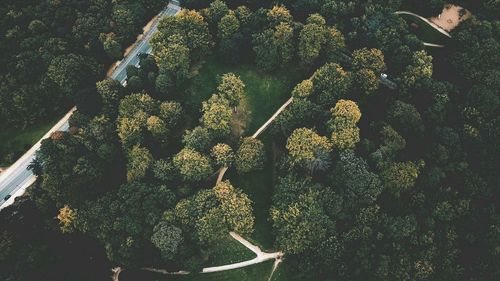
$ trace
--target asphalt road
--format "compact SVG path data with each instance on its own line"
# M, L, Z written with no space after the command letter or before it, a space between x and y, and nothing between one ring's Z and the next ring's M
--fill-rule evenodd
M36 179L35 175L27 168L36 156L36 152L40 147L42 140L49 137L55 131L67 131L69 127L68 120L75 108L70 111L38 142L11 166L6 170L0 174L0 210L13 203L15 198L23 194L26 188L30 186ZM143 35L142 39L132 51L123 59L110 76L112 78L124 84L126 80L126 67L129 65L139 65L139 59L138 55L142 53L151 53L151 47L148 42L153 33L157 31L157 27L158 21L155 21L149 31ZM170 16L174 15L180 11L180 7L178 5L178 1L173 1L160 13L158 19L162 16ZM12 196L8 200L4 200L8 195Z

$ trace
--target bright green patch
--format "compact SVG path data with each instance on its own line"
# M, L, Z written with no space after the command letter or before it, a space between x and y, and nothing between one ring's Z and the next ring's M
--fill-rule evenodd
M418 25L418 28L414 29L410 29L416 34L418 38L424 42L429 43L446 45L449 41L449 38L437 30L432 26L428 23L419 18L412 15L404 14L400 14L401 17L410 24L410 23L414 23Z
M60 116L55 116L42 121L41 121L22 130L21 129L5 128L0 129L0 166L6 166L11 164L19 157L28 150L48 131L55 125L60 118Z
M255 254L229 235L225 237L210 247L209 252L210 254L207 262L204 266L206 267L217 266L228 264L235 263L252 259L256 257Z

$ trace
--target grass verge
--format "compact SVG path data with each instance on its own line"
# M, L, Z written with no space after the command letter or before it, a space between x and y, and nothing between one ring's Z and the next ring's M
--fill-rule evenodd
M4 128L0 129L0 166L8 166L17 160L22 154L28 150L49 130L57 123L61 116L56 115L56 116L51 117L30 126L23 130L11 128Z

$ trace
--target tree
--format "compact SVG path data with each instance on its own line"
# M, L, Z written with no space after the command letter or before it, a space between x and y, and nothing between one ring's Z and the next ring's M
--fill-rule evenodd
M147 129L157 141L162 142L166 142L166 138L169 132L169 130L166 126L165 122L160 118L158 116L152 115L146 120L146 127Z
M309 23L304 26L299 35L298 52L299 57L302 63L306 65L309 65L316 61L316 59L320 56L322 47L325 43L326 38L325 37L324 27L319 19L321 17L317 15L313 15L308 18Z
M214 25L221 21L222 18L230 12L230 11L225 2L220 0L216 0L212 2L211 2L207 12L208 16L208 21L213 25Z
M279 66L282 67L291 62L295 54L294 37L294 31L291 25L283 22L275 27L273 44L276 48L278 63Z
M191 130L186 130L182 139L183 144L187 147L195 149L195 150L203 152L207 150L211 144L212 140L209 130L204 127L198 126Z
M123 93L121 85L118 81L111 79L106 79L96 83L97 92L100 96L103 105L102 112L108 116L112 117L116 116L118 112L118 108L119 100L123 97Z
M333 105L339 99L345 96L350 88L351 83L351 79L349 73L344 70L341 66L335 63L328 63L318 69L313 76L312 80L313 86L313 93L315 96L315 98L320 104L328 106L329 105Z
M246 173L255 170L262 169L264 164L265 156L264 151L264 147L263 143L259 140L251 137L247 137L242 140L238 149L236 153L236 158L235 163L237 171L241 173Z
M253 35L252 43L254 54L255 52L257 66L264 71L272 71L277 67L278 63L278 55L276 47L274 43L274 33L272 29L267 29L262 32Z
M151 237L151 242L161 251L162 257L166 260L172 260L178 252L180 246L183 242L182 230L175 226L170 225L169 222L162 220L155 226L153 230L153 234Z
M167 89L170 87L177 87L183 83L187 79L189 72L190 64L190 60L189 55L190 51L185 45L177 43L173 43L159 49L155 49L154 56L156 62L158 66L160 75L166 75L172 83L171 85L167 85ZM166 88L160 84L162 89Z
M118 59L122 57L122 49L120 43L116 40L116 36L113 32L105 34L106 33L101 33L99 37L101 42L102 42L105 52L113 59Z
M340 99L336 104L330 111L332 116L332 120L337 123L340 123L345 126L354 126L359 121L361 117L361 113L357 104L353 101Z
M288 254L299 254L313 248L326 238L325 236L330 225L329 219L325 213L322 204L322 196L321 187L317 184L312 183L309 178L300 178L288 174L285 178L280 178L276 187L276 192L273 198L273 205L270 211L274 230L276 234L276 243L278 247Z
M245 84L241 80L239 76L237 76L233 73L227 73L222 76L221 81L216 89L221 97L226 99L231 107L237 107L244 96L245 92Z
M76 218L76 211L72 209L67 205L63 205L65 206L59 210L59 214L58 212L57 219L59 220L60 228L63 234L64 233L70 233L74 231L74 222Z
M154 50L162 49L164 46L168 46L169 40L171 44L173 34L177 44L182 43L189 49L190 61L196 62L208 54L212 45L211 37L208 29L208 25L197 11L183 9L174 17L163 17L158 24L158 32L152 37L151 42ZM217 22L221 19L219 18Z
M291 23L293 20L293 18L289 11L285 6L279 5L274 5L272 9L268 10L267 15L267 20L270 27L275 27L281 24L282 23Z
M240 54L238 54L242 37L243 36L240 31L240 24L237 17L233 11L231 11L221 19L218 25L219 48L219 52L222 58L230 62L235 62L240 60Z
M385 169L384 169L381 175L384 182L388 190L397 197L399 197L401 193L413 187L419 174L419 168L415 163L411 162L400 162L391 164Z
M211 150L211 154L217 166L224 166L228 167L228 166L232 165L233 161L234 161L235 155L232 148L228 145L224 143L218 143L218 144L214 146Z
M363 93L366 95L368 95L372 93L378 89L380 84L379 75L378 75L373 71L369 69L364 68L354 73L354 77L353 82L358 89Z
M342 53L346 50L346 46L345 39L343 35L337 28L333 27L328 27L325 31L325 38L324 53L328 61L337 61L342 59Z
M128 152L127 159L127 181L130 182L134 181L139 180L145 177L147 171L152 164L154 159L152 155L147 148L144 148L136 145Z
M228 135L231 129L230 124L233 112L231 108L230 103L228 100L217 94L213 94L209 100L202 103L202 110L203 114L200 120L204 127L208 129L213 136L217 138L222 138Z
M392 125L399 131L407 133L414 133L418 135L422 134L424 130L424 127L422 123L421 116L417 109L412 105L398 100L394 102L388 111L388 118Z
M368 205L376 201L383 188L382 184L378 176L368 170L368 165L365 160L355 155L353 151L349 150L340 151L339 160L332 174L332 182L336 188L339 188L345 197L344 202L347 209L357 208L357 206Z
M78 89L85 82L90 81L96 77L97 73L95 63L93 60L86 59L80 55L72 54L67 54L65 55L61 55L53 59L48 67L47 72L48 77L55 83L66 93L70 94Z
M160 160L155 161L152 168L153 173L155 178L163 182L173 180L177 176L175 167L174 166L170 159L166 160L162 159L158 159Z
M428 55L425 51L421 50L422 51L417 51L413 53L412 61L410 65L407 66L403 74L403 79L402 77L403 82L407 87L411 87L415 84L417 80L424 78L431 78L433 70L432 61L432 56Z
M166 123L167 128L172 129L175 127L181 118L182 112L182 107L180 103L171 101L165 101L160 104L159 109L159 115L162 120Z
M318 135L316 132L311 129L305 128L294 129L287 141L286 147L290 156L292 165L299 165L308 169L309 171L324 170L329 166L331 161L329 153L331 152L332 146L326 137Z
M368 69L373 71L374 73L379 74L385 71L387 68L384 61L384 56L382 52L378 49L372 48L373 49L363 48L353 51L352 67L354 71L358 71L364 69Z
M295 99L295 96L293 101L285 110L281 112L273 122L270 129L274 133L280 132L283 136L287 137L291 134L293 130L303 127L312 127L315 125L315 121L321 116L323 111L320 106L308 100L304 99Z
M306 79L296 85L292 91L292 97L297 98L308 98L312 93L313 88L313 84L311 80L310 79Z
M248 196L239 189L233 187L229 181L224 181L217 184L213 189L200 191L191 197L180 201L176 206L174 212L175 216L185 229L192 233L194 239L202 243L211 243L219 239L225 235L230 231L234 231L240 234L249 234L253 231L253 227L255 219L252 213L252 203Z
M356 123L361 119L361 113L356 103L349 100L344 100L340 99L336 104L330 111L331 111L332 116L328 123L328 126L332 134L331 138L333 146L338 150L353 149L360 139L359 134L359 128L356 127Z
M213 169L209 158L194 150L190 148L184 148L178 153L174 156L173 161L174 166L178 169L181 175L185 181L200 181L205 179L213 173Z

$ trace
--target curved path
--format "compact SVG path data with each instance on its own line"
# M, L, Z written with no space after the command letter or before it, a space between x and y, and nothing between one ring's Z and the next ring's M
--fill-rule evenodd
M283 255L282 251L270 253L264 252L258 246L254 245L247 240L242 237L234 232L228 233L236 240L242 244L247 248L256 254L256 257L250 260L245 261L231 264L224 265L220 266L208 267L202 269L201 273L208 273L217 272L235 269L244 267L264 262L265 261L274 259L275 261L271 275L281 261ZM190 274L186 271L170 272L166 271L168 270L146 267L141 269L144 270L164 274ZM112 269L116 277L117 275L114 269ZM113 281L117 281L119 280L114 278Z
M397 11L394 13L398 15L402 14L411 15L416 17L422 20L427 23L435 29L446 36L450 38L451 38L451 35L446 31L434 23L423 17L417 14L407 11Z

